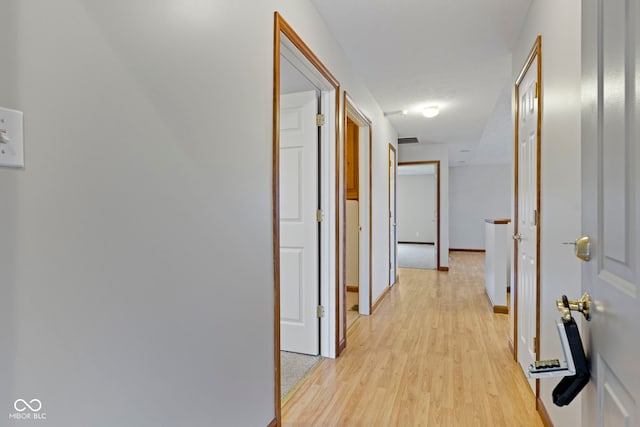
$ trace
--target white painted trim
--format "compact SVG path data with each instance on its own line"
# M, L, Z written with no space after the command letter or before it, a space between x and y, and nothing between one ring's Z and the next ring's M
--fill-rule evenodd
M372 287L370 273L370 230L371 226L370 221L370 206L371 194L369 186L369 144L371 128L368 124L364 125L357 123L359 127L359 145L358 149L359 165L359 221L361 228L359 239L359 313L365 315L370 315L370 294Z
M335 164L336 157L335 146L335 125L337 119L335 113L335 90L321 92L321 108L326 120L325 124L321 129L320 141L321 177L320 183L321 189L321 208L325 214L325 220L321 223L320 240L320 304L325 307L325 315L320 322L320 352L323 357L336 358L335 338L336 324L335 325L336 312L339 308L336 304L335 284L336 236L335 232L338 215L335 204L335 181L336 177Z

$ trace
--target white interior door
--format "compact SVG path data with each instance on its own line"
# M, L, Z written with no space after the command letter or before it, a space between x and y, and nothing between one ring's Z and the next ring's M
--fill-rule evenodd
M282 350L315 355L319 354L319 322L317 311L319 295L318 251L318 224L316 216L318 204L318 134L316 123L316 116L318 109L318 99L315 90L294 94L282 95L280 99L280 302L281 323L280 336Z
M389 277L389 285L395 284L396 280L396 274L397 254L396 249L397 243L396 232L397 228L396 219L396 173L397 169L396 164L396 152L390 145L389 152L389 225L390 235L389 242L390 246L389 251L390 262Z
M583 264L583 290L590 293L594 304L591 323L584 323L583 336L590 331L590 354L592 381L585 391L583 424L603 426L639 426L640 372L638 361L640 354L640 307L638 299L640 280L640 153L638 140L640 136L639 103L640 78L638 71L640 56L640 2L636 0L588 0L583 2L583 96L582 123L583 233L593 240L593 258Z
M537 202L538 169L537 164L538 142L537 64L537 56L520 82L518 94L519 99L518 136L518 219L516 237L518 242L516 256L517 267L518 323L518 332L517 359L525 372L536 359L536 332L537 320L536 316L537 298L537 247L538 243ZM535 391L535 380L529 380L531 386Z

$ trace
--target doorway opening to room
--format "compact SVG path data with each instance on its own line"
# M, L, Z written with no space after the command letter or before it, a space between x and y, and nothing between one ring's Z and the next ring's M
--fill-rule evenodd
M540 242L541 230L539 222L541 207L540 191L541 183L541 140L542 88L541 37L538 36L524 65L516 81L515 90L516 103L514 152L515 156L514 209L514 288L511 297L513 312L513 345L515 358L525 372L530 364L540 359ZM529 383L536 396L540 396L540 380L529 379Z
M343 324L342 339L338 347L340 352L346 344L347 329L352 326L360 315L370 315L372 306L371 289L371 179L371 149L372 137L371 120L359 110L349 96L345 92L344 101L344 180L343 235L345 239L345 247L344 258L345 272L343 292Z
M439 270L440 264L439 250L440 246L440 161L423 161L421 162L399 162L397 170L397 212L396 229L398 245L397 265L401 268L410 268Z
M275 16L274 61L273 163L274 289L274 326L275 402L276 418L280 420L281 406L306 375L320 361L320 356L335 357L339 329L336 323L340 295L336 292L340 275L340 249L337 216L339 188L335 173L338 169L339 85L335 78L277 12Z

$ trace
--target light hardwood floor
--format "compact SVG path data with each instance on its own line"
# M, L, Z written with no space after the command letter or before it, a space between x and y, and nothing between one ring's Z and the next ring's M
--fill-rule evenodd
M508 346L508 315L492 314L484 291L483 254L465 253L452 253L449 273L426 270L400 269L400 280L373 316L362 316L349 331L347 348L337 360L325 359L283 408L283 426L543 426L535 410L535 400L526 380L513 359Z

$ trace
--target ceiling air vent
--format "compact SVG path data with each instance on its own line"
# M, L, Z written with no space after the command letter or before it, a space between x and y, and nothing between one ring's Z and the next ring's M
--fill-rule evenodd
M417 138L415 137L407 137L403 138L398 138L398 144L406 144L417 143L419 142Z

